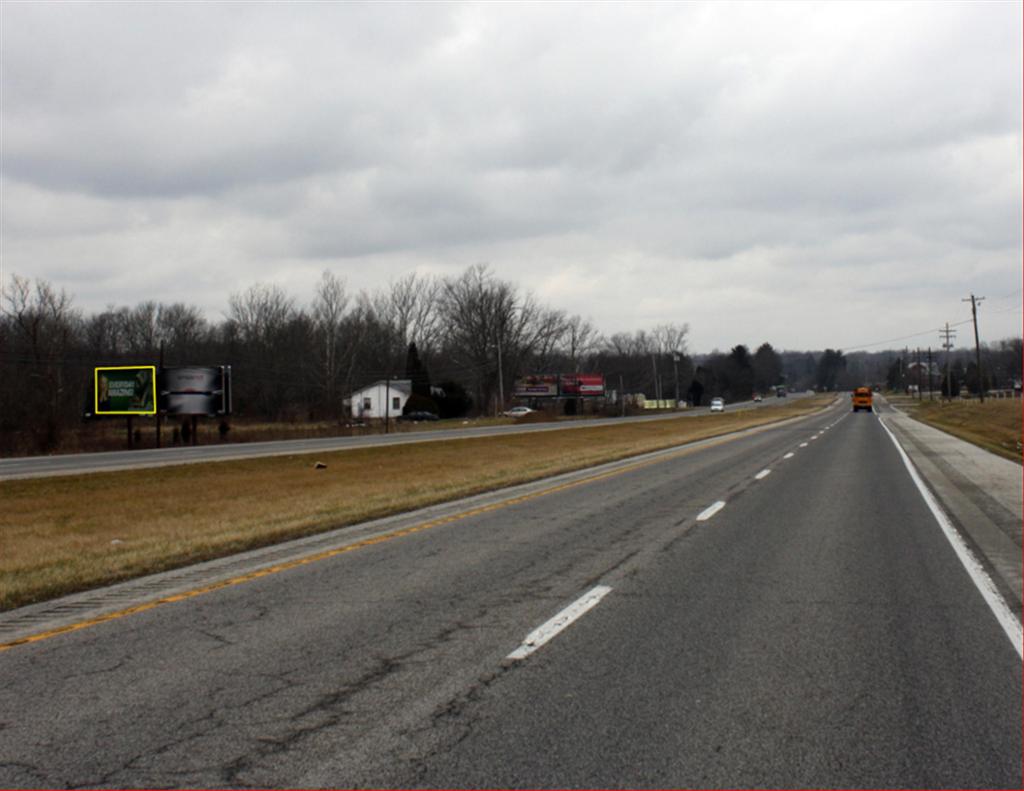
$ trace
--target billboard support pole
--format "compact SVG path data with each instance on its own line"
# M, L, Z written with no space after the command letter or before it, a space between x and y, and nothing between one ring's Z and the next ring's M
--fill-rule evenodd
M198 445L197 438L197 423L198 419L196 415L191 415L191 444L194 446Z
M156 415L156 447L161 449L161 436L162 418L159 401L160 400L159 385L156 389L157 408ZM158 367L157 372L158 385L162 380L164 365L164 340L160 341L160 350Z
M133 424L133 416L127 416L126 421L127 434L128 446L130 449L134 449Z
M498 376L499 398L499 403L496 412L496 416L500 411L504 410L504 400L503 377L501 345L501 340L500 336L496 336L497 354Z

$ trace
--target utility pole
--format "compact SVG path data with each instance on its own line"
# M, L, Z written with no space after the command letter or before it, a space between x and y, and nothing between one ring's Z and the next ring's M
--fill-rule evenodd
M501 340L500 336L496 336L497 356L498 374L499 396L499 404L496 410L496 416L502 409L504 405L503 377L501 347Z
M945 330L938 330L944 341L942 348L946 351L945 359L946 373L947 399L952 400L951 383L951 378L949 354L953 346L952 339L956 334L956 330L950 330L948 322L945 325Z
M156 419L156 447L161 449L161 426L162 418L159 401L160 400L159 391L157 387L157 409L155 417ZM158 377L160 377L162 382L164 363L164 342L162 339L160 343L159 356Z
M929 346L927 350L928 378L928 383L929 401L933 401L933 386L932 373L933 359L931 347Z
M624 388L624 379L622 373L619 376L619 397L621 404L621 416L624 417L626 416L626 406Z
M918 346L918 401L921 401L921 346Z
M656 356L654 352L652 352L652 364L654 380L654 390L655 400L660 402L660 401L661 399L657 366ZM659 404L660 409L660 403Z
M390 408L390 373L386 374L384 399L385 403L385 434L389 434L389 424L390 418L389 414Z
M675 384L675 403L672 408L678 408L679 400L679 388L678 369L679 355L674 352L673 355L673 360Z
M977 302L983 301L985 297L977 297L972 293L969 298L960 300L964 302L970 301L971 302L974 333L976 349L976 360L979 396L981 403L984 403L984 385L981 366L980 347L977 319Z

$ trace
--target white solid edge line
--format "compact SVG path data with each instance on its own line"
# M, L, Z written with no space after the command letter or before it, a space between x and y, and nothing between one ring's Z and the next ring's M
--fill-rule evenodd
M697 521L705 521L709 519L725 507L726 503L723 501L716 501L716 502L700 513L696 518Z
M932 514L940 526L963 566L1000 624L1020 658L1024 658L1024 637L1021 624L1008 607L989 576L963 540L952 523L930 491L923 482L903 448L884 422L880 423L896 447L904 464Z
M795 454L792 452L787 452L783 457L783 459L787 459L792 458Z
M546 643L597 604L613 589L607 586L596 586L532 632L528 634L521 646L506 657L511 660L519 660L528 656Z
M760 480L766 477L771 473L771 469L765 469L755 475L755 479Z

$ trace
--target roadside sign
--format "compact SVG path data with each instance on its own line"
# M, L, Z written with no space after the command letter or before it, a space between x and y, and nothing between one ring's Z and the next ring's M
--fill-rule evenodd
M201 367L200 366L165 368L161 370L160 381L160 409L168 415L199 415L220 416L230 414L231 410L230 389L230 366Z
M513 395L517 397L556 397L558 393L559 376L551 374L538 374L523 377L515 380Z
M560 391L563 396L605 396L605 383L603 374L577 374L561 374L560 379Z
M99 416L106 415L155 415L157 410L156 389L156 366L119 366L117 367L98 367L94 369L95 414Z

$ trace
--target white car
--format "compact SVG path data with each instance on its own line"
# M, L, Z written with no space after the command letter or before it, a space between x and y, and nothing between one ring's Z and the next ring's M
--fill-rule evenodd
M716 397L711 400L710 405L710 412L724 412L724 401L722 397Z
M525 416L536 411L526 406L516 406L502 413L504 416L516 418Z

